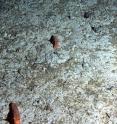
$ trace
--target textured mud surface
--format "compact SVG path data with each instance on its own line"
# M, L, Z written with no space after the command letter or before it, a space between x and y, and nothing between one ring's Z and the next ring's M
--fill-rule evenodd
M0 3L0 72L0 124L8 124L2 119L6 118L8 111L8 106L11 101L18 103L22 120L22 124L117 124L117 1L115 0L13 0L12 2L9 0L1 0ZM52 35L58 35L61 42L61 48L57 49L53 49L52 44L48 41Z

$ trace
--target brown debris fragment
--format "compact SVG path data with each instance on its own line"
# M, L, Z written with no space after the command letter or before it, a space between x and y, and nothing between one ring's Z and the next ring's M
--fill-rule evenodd
M11 102L9 105L9 112L6 119L10 124L21 124L20 119L20 114L17 106L16 103Z
M60 41L57 36L52 35L49 41L53 44L53 47L54 49L62 47L60 45Z

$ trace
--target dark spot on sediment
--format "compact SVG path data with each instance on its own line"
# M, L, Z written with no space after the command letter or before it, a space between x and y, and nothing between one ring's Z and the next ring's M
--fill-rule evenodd
M91 14L90 12L84 12L84 18L89 18Z

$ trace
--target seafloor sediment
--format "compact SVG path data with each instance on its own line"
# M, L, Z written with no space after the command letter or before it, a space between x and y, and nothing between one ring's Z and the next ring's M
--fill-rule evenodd
M6 124L7 122L3 120L7 117L9 103L13 101L18 104L22 122L22 124L117 124L117 1L115 0L11 0L1 0L0 3L0 72L0 124ZM57 35L60 41L61 47L55 50L49 40L52 35Z

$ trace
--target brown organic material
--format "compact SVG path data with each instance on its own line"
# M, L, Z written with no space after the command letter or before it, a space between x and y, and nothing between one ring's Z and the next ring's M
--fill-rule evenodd
M6 120L11 124L21 124L20 119L20 114L17 106L15 102L14 104L13 102L9 104L9 112L7 116L7 119Z
M54 36L52 35L49 41L53 44L53 48L56 48L54 49L59 48L60 48L60 42L57 36Z

